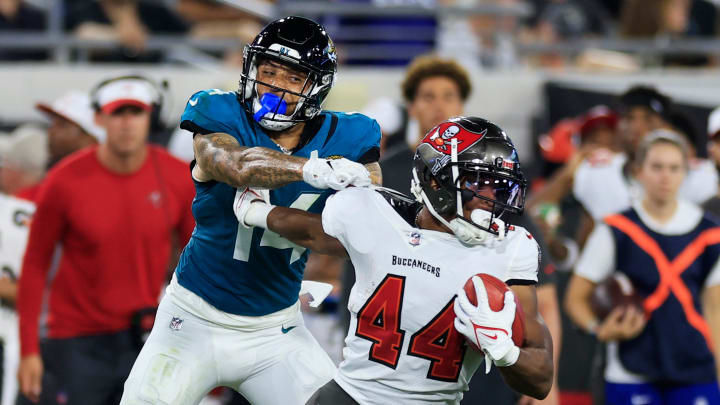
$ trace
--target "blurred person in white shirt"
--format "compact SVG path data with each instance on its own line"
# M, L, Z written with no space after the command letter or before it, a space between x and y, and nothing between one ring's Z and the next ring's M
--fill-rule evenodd
M17 316L14 309L17 292L17 286L16 281L19 274L27 240L30 220L35 208L34 203L0 192L0 343L2 347L2 374L0 378L0 405L14 405L17 391L17 384L16 373L19 360L19 344ZM0 158L5 156L12 151L14 140L10 135L2 134L0 138Z

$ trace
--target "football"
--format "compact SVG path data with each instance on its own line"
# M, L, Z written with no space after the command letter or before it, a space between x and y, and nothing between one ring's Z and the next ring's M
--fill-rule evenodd
M500 311L504 306L504 296L505 292L511 289L501 280L489 274L480 273L476 275L480 277L484 284L486 289L490 308L494 311ZM524 339L524 313L521 305L516 295L515 297L516 309L515 318L512 327L512 340L518 347L522 347ZM464 289L471 304L477 305L477 298L474 285L471 277L464 285Z
M635 306L641 310L643 307L643 298L638 294L629 278L624 273L615 273L599 284L594 289L591 298L591 306L592 310L598 318L602 320L615 308L621 306Z

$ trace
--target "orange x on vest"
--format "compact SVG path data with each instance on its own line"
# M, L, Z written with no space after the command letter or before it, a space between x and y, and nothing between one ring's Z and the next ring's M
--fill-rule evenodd
M635 244L648 254L654 261L660 276L660 283L654 292L643 301L645 311L648 316L665 302L671 291L677 298L690 325L702 334L711 350L713 347L710 329L706 321L696 310L693 304L693 297L680 276L704 251L707 246L720 243L720 228L712 228L701 232L671 263L656 241L651 237L639 226L623 215L617 214L605 218L606 223L629 236Z

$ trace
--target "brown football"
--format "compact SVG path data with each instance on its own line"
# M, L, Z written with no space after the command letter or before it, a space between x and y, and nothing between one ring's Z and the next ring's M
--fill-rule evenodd
M501 280L489 274L480 273L478 275L484 283L488 298L490 308L494 311L499 311L503 309L504 305L504 298L505 292L511 289ZM522 347L524 339L524 313L521 305L516 295L515 297L516 309L515 318L512 327L512 339L516 346ZM473 305L477 305L477 298L474 285L471 278L464 284L464 289L469 300Z
M591 306L592 310L599 319L604 319L614 309L621 306L634 306L639 309L643 309L643 297L638 294L631 281L625 274L617 272L609 277L594 288L591 298Z

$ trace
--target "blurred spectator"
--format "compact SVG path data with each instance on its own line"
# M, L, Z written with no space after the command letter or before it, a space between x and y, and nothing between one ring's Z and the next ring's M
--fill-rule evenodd
M36 103L36 108L46 114L51 123L48 132L49 167L52 167L64 157L76 151L88 146L103 142L105 138L105 129L97 125L94 120L94 112L91 106L89 95L83 92L71 90L49 104L42 102Z
M638 143L649 131L669 126L665 119L670 110L670 99L652 88L636 85L620 96L620 119L619 123L620 139L623 148L622 152L607 150L598 150L580 162L574 174L573 191L575 197L596 221L611 213L623 211L629 207L634 196L638 193L636 183L633 183L631 161ZM598 188L597 184L604 184Z
M262 28L264 24L257 16L249 14L237 8L227 5L224 1L212 0L175 0L175 9L182 18L192 24L190 33L193 37L204 38L217 38L221 37L236 38L243 43L251 43L256 35ZM275 1L264 0L255 0L269 5Z
M46 17L44 11L21 0L0 0L0 32L5 31L15 31L30 32L35 31L39 33L45 30L46 26ZM21 50L0 50L0 61L37 60L42 60L47 58L47 51Z
M172 157L162 149L147 144L153 106L157 104L157 92L147 80L120 78L102 83L92 97L97 103L96 121L106 130L107 140L96 147L87 148L53 168L40 191L19 284L18 311L20 316L21 360L18 374L21 392L30 400L52 405L60 398L67 403L88 405L118 403L127 377L143 342L143 337L152 326L154 314L168 271L174 235L184 246L194 226L190 207L194 192L185 163ZM49 289L47 337L40 340L40 316L43 293L56 244L63 246L57 272Z
M709 404L720 403L715 356L712 343L720 338L720 224L694 204L678 199L678 192L687 168L687 144L681 136L666 130L656 130L643 139L637 154L637 177L643 188L643 196L624 212L606 217L590 236L576 267L565 302L565 309L578 327L607 343L607 365L605 369L605 397L608 404L637 404L639 396L648 404ZM615 271L624 274L643 300L641 305L631 303L616 305L603 320L593 309L591 303L595 286L610 277Z
M576 169L587 157L592 156L599 150L611 151L618 150L619 141L617 131L618 119L616 114L603 105L591 109L580 118L562 120L545 136L541 137L540 144L544 157L550 157L554 163L566 162L552 176L540 190L531 195L526 210L537 222L551 258L555 262L558 297L564 297L571 271L575 264L579 252L592 228L592 219L571 193ZM594 359L597 353L595 339L575 329L563 311L562 328L562 343L557 377L560 403L592 405L593 395Z
M620 35L625 38L637 39L696 37L714 37L716 33L716 7L704 0L626 0L622 8L621 16ZM662 65L688 65L693 66L708 64L708 57L684 56L669 56L662 58Z
M147 0L65 0L66 8L66 28L74 32L77 38L95 40L110 40L117 41L121 47L120 51L105 53L98 51L93 52L91 60L96 61L150 62L159 61L162 57L162 53L155 51L151 52L145 49L148 38L153 34L185 34L188 30L188 24L162 2Z
M18 389L16 376L20 350L18 332L18 322L15 307L17 291L16 281L19 274L27 240L27 235L31 217L35 209L35 204L0 192L0 345L2 349L2 358L0 378L0 405L14 405Z
M47 158L46 136L43 129L29 125L17 127L9 136L10 138L0 157L0 191L7 194L12 195L17 193L40 182L45 173Z
M408 125L408 131L405 135L405 141L387 152L380 162L383 172L383 185L409 195L412 167L415 148L426 133L439 123L451 117L461 115L463 111L464 104L471 92L472 88L468 72L455 61L443 59L433 56L422 56L415 59L406 70L406 74L402 84L402 92L406 103L409 116L420 124L413 131L413 126Z
M86 93L75 91L70 91L54 101L52 105L37 103L36 108L47 115L51 122L50 126L47 131L48 168L50 168L66 156L87 146L94 145L105 138L105 130L94 123L94 112L91 107L89 97ZM30 201L35 201L42 182L21 189L16 192L17 196Z
M712 4L702 0L626 0L622 6L620 33L625 38L651 38L661 36L677 37L682 36L714 36L716 31L715 20L716 10Z
M619 99L620 115L621 120L620 125L623 147L627 152L632 154L640 142L647 133L652 130L668 126L666 119L669 117L671 109L671 99L654 88L649 86L638 85L632 87L622 94Z
M527 23L536 30L545 41L552 42L581 38L591 36L603 36L608 34L611 30L610 24L612 20L606 9L602 4L595 0L531 0L536 13Z
M551 255L561 270L571 270L577 256L574 252L578 251L591 227L583 224L591 220L581 207L577 205L577 201L569 201L574 185L578 168L589 159L594 159L595 164L601 164L618 149L618 138L617 134L618 118L616 114L604 106L596 106L577 121L562 121L550 132L555 139L552 145L556 148L549 149L548 141L542 141L541 148L545 151L560 155L557 149L568 149L563 154L566 158L566 163L552 175L543 188L532 195L527 204L528 211L539 223ZM566 133L577 131L579 136L579 147L573 152L574 147L559 145ZM578 218L577 223L570 226L573 230L569 235L557 234L563 218ZM561 205L578 213L570 215L566 210L560 211ZM581 230L585 232L576 233Z

